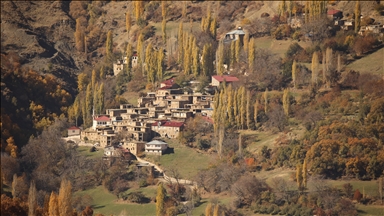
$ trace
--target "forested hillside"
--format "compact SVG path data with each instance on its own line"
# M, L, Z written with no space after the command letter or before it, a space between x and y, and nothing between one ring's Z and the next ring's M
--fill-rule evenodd
M379 1L56 1L5 1L1 6L1 212L10 215L61 215L126 214L131 209L135 209L132 214L151 215L246 215L259 214L304 215L360 215L365 207L370 211L377 207L380 216L383 203L384 152L384 67L380 55L384 50L384 4ZM176 182L168 181L145 168L139 169L132 160L128 163L118 160L108 165L102 159L102 150L78 146L63 140L69 126L79 126L85 129L93 125L92 114L104 114L107 109L128 103L136 105L137 99L159 89L161 83L170 77L184 93L213 94L212 111L210 118L196 114L185 121L185 127L177 139L166 139L174 151L164 157L152 157L143 153L141 157L163 168ZM212 75L229 75L237 77L239 81L228 84L225 80L212 92ZM239 39L225 39L225 34L235 30L245 33ZM117 74L116 64L125 58L127 62ZM112 142L118 143L125 138L119 133ZM179 179L188 179L196 185L183 184ZM196 161L209 165L203 168L195 165Z

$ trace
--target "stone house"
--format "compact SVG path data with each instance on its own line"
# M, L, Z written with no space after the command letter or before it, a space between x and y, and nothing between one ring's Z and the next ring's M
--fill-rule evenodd
M153 135L154 137L159 136L169 138L177 138L182 130L184 129L184 124L183 122L169 121L157 121L153 123L152 122L151 130L152 128Z
M68 128L68 136L77 136L81 134L81 129L75 126L71 126L73 127Z
M133 155L137 156L141 153L145 151L145 142L136 141L134 142L124 142L123 146L127 148Z
M117 76L122 70L123 72L124 66L124 65L122 61L121 60L116 63L113 63L113 70L114 76Z

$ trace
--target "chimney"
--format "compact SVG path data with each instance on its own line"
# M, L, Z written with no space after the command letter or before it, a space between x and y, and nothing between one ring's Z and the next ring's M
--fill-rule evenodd
M242 27L240 26L239 25L238 30L242 30Z

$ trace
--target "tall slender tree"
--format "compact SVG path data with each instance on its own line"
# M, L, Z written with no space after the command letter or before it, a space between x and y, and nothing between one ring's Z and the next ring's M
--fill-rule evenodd
M361 9L360 2L361 1L357 0L355 4L355 12L354 10L355 18L355 33L357 33L360 29L361 19L360 15L361 17Z
M132 24L131 12L129 10L125 13L126 19L126 30L128 33L129 34Z
M303 187L306 188L307 186L307 162L304 158L303 166L303 170L302 172L303 178L302 176L303 182Z
M247 129L251 129L252 128L251 125L251 121L252 123L251 118L252 120L251 113L251 103L250 105L251 99L251 95L249 90L247 91L246 108L246 119Z
M223 67L224 61L224 44L222 40L219 43L218 50L217 48L216 55L216 67L217 73L218 75L222 75L224 71L224 65Z
M112 32L110 29L107 34L106 47L106 55L109 60L111 60L113 53L113 37Z
M157 190L156 203L156 215L159 216L163 216L165 213L165 207L166 191L163 185L163 183L160 183L158 186Z
M28 207L29 211L28 212L28 216L35 216L36 214L37 200L36 196L37 196L36 192L36 188L35 183L36 182L32 181L31 182L28 195Z
M266 88L266 89L263 96L264 96L264 111L266 115L268 112L268 88Z
M258 109L259 103L257 98L254 105L254 122L256 127L258 114Z
M294 88L297 88L297 76L296 72L297 74L297 69L296 60L294 60L292 66L292 79L294 86Z
M318 72L318 65L319 63L318 56L317 52L314 52L312 58L311 71L312 69L312 83L313 85L317 84Z
M72 199L72 187L70 181L64 179L61 183L58 198L58 202L59 214L62 215L71 215L73 211L72 206L71 197Z
M163 79L164 63L164 51L161 49L159 49L157 53L157 80L162 81Z
M183 60L184 57L183 53L184 49L183 44L184 46L183 41L183 23L184 22L180 21L179 26L177 40L178 38L178 62L181 64Z
M283 106L284 112L287 117L289 116L290 107L289 94L289 90L287 89L285 89L283 95Z
M48 210L49 216L60 216L58 201L58 198L55 192L52 192L50 197L49 204L49 208Z
M76 21L76 29L74 34L75 36L75 45L77 50L81 52L85 51L84 50L84 30L82 26L81 25L80 18L77 18Z
M248 46L249 46L248 49L248 66L250 71L252 71L254 66L255 56L255 42L254 38L251 38L249 43Z

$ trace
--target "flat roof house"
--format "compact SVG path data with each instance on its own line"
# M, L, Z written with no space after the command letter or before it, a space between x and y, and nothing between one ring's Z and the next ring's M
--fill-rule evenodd
M145 144L145 152L148 154L161 155L167 150L168 146L168 144L162 141L158 140L154 140Z

